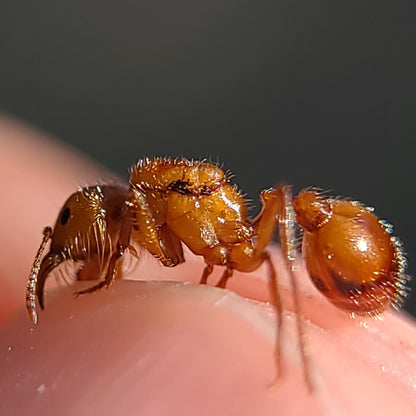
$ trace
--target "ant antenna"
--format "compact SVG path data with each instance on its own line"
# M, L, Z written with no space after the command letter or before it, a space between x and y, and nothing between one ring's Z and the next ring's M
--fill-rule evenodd
M52 228L50 226L46 226L43 232L43 238L40 246L32 266L28 281L26 293L26 307L28 315L34 325L37 323L36 300L36 292L38 276L40 270L41 260L44 251L47 243L51 236L52 232Z

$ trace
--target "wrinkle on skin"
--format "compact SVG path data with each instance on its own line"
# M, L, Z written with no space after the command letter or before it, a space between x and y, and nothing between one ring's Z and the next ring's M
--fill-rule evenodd
M277 248L272 248L272 256L279 276L284 304L283 341L283 375L277 384L271 387L275 372L273 354L276 323L273 307L268 303L267 269L263 266L251 274L235 273L226 290L182 282L198 282L203 266L202 259L185 252L187 263L171 269L160 266L149 254L140 253L141 261L129 269L128 280L117 281L107 290L73 299L72 292L94 284L90 280L56 288L55 278L46 283L46 311L40 311L38 326L32 326L24 309L26 279L45 225L54 223L61 204L78 185L107 176L98 168L55 144L42 139L40 134L5 119L0 119L0 136L5 162L0 177L2 189L10 188L9 204L2 204L2 241L0 281L4 324L0 329L0 414L40 415L49 414L117 414L164 415L168 414L229 415L369 415L416 415L416 332L414 323L404 315L386 311L380 320L372 318L352 318L333 306L314 288L300 264L298 275L307 349L315 391L308 393L302 374L290 290ZM222 272L217 267L208 282L214 284ZM24 205L19 191L26 189ZM52 148L56 154L43 159ZM26 151L33 139L37 145Z

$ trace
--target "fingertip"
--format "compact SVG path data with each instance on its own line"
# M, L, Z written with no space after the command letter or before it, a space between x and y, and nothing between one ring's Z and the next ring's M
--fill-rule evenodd
M342 314L333 314L324 309L308 318L309 311L323 306L312 297L301 298L306 315L304 333L314 389L312 393L308 392L301 366L294 314L286 309L283 314L282 353L282 372L278 388L270 389L276 371L274 357L276 322L273 307L262 302L254 302L223 289L177 282L135 281L118 281L108 289L73 299L74 286L47 291L46 310L40 314L40 323L33 327L22 312L12 320L0 336L8 355L2 377L1 390L11 396L10 402L25 414L29 402L32 410L44 407L64 406L75 413L90 414L113 414L118 411L124 414L223 414L322 414L367 414L370 410L387 414L395 409L402 414L413 414L416 408L413 383L414 375L415 329L393 314L387 314L383 320L352 320ZM25 396L32 399L23 404L12 392L19 374L31 375L22 386ZM92 282L77 282L84 287Z
M23 315L4 331L2 339L14 339L3 374L2 391L10 395L9 401L18 413L25 414L30 406L35 415L47 402L51 412L63 407L71 413L92 414L244 414L275 414L276 410L294 406L290 402L294 392L298 395L296 407L313 414L313 400L303 393L301 372L295 365L287 364L287 375L278 393L267 388L274 376L273 359L273 340L267 327L275 325L273 313L267 305L253 303L226 290L180 283L118 281L108 290L72 299L72 289L65 288L48 294L46 311L40 315L40 323L35 327L28 322L22 324ZM17 374L30 374L21 385L28 402L23 404L12 388ZM40 395L38 388L44 386Z

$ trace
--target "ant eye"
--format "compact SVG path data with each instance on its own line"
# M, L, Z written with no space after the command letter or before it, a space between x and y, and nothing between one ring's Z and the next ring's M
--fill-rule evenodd
M70 210L71 209L67 208L62 212L60 220L61 225L65 225L68 221L70 214Z

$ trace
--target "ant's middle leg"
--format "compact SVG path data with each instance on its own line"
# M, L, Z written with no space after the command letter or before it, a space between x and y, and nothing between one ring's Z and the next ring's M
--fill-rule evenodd
M203 271L199 284L207 284L208 277L212 274L213 270L213 264L206 264L206 265Z

